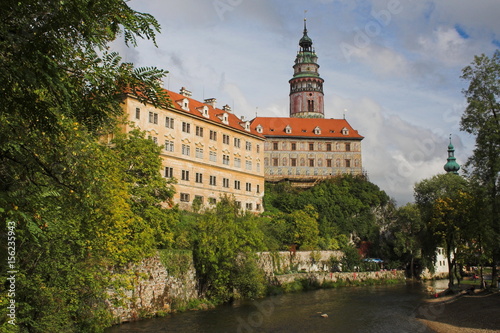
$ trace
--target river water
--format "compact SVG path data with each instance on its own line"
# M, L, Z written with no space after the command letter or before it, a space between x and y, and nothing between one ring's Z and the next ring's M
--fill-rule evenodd
M108 329L106 333L159 332L293 332L429 332L433 332L416 320L414 316L422 315L421 301L428 296L425 294L426 285L420 284L347 287L273 296L257 300L236 302L230 305L219 306L214 309L205 311L190 311L117 326Z

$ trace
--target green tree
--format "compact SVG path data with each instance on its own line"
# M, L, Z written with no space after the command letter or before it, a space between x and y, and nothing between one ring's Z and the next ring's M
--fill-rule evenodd
M423 255L434 259L437 246L444 246L446 251L449 270L449 287L454 287L454 273L457 255L456 250L458 245L459 239L468 237L467 231L468 220L471 198L468 194L468 185L466 180L460 176L450 173L435 176L429 179L424 180L415 185L415 195L416 203L420 210L422 218L428 231L423 250Z
M122 166L122 170L125 175L125 181L130 184L130 204L133 212L146 221L148 225L152 230L158 247L167 247L172 245L173 241L173 234L171 230L172 226L179 218L177 210L168 209L172 206L172 200L175 190L172 185L173 181L165 178L161 176L160 171L162 167L162 160L160 156L162 148L151 140L145 138L146 133L136 129L127 133L117 133L115 138L111 142L114 151L118 160Z
M255 262L256 258L255 252L263 249L264 235L260 229L257 217L249 213L243 213L237 206L233 198L222 197L213 210L208 210L200 217L197 228L197 237L194 243L193 254L194 261L200 285L200 293L218 302L225 302L238 296L247 297L256 297L262 295L264 291L264 282L263 273L259 271Z
M415 204L410 203L397 209L395 216L395 223L392 227L395 239L394 244L394 252L400 257L404 257L408 258L410 269L410 276L415 278L414 265L414 261L416 257L420 256L421 250L421 239L422 233L425 229L425 226L422 221L418 208Z
M319 237L319 232L317 218L318 220L318 214L315 209L312 205L306 205L303 210L297 210L291 213L289 217L292 227L293 238L293 242L299 246L301 250L312 250L317 248Z
M496 268L500 261L500 197L499 193L500 183L500 51L497 50L491 58L484 55L474 57L474 61L468 66L463 69L462 78L468 82L469 86L463 92L467 100L468 105L461 119L461 130L474 135L477 139L473 154L467 162L466 169L475 182L485 189L485 195L481 207L483 212L487 213L485 217L488 222L493 237L484 242L485 247L492 250L492 259L493 273L492 286L496 285L497 272Z

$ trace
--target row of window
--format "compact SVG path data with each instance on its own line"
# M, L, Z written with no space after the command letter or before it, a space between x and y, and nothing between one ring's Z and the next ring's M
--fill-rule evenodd
M175 152L175 145L174 141L170 140L165 140L164 149L168 152ZM181 144L181 154L187 156L191 156L191 146L187 144ZM204 159L204 149L197 147L195 150L195 157L199 159ZM217 162L217 152L213 151L209 151L209 160L212 162ZM233 167L241 168L241 158L235 156L233 163ZM229 166L230 162L230 156L226 154L223 154L222 164ZM245 164L245 169L251 171L253 167L252 161L246 159ZM150 136L149 138L158 144L158 138ZM260 173L260 163L256 163L256 171Z
M180 201L183 202L187 202L187 203L191 201L191 195L188 193L180 193ZM204 197L199 195L195 195L193 201L197 200L202 204L204 204ZM213 197L209 197L207 202L211 205L215 205L217 201L217 199ZM253 203L249 202L245 204L246 211L247 210L253 210ZM257 203L255 205L255 210L260 212L261 208L261 204ZM238 208L242 208L241 201L235 201L235 203Z
M272 158L270 159L266 157L264 160L265 167L270 166L276 167L281 166L288 166L295 167L299 166L304 167L304 166L313 167L334 167L332 159L326 159L325 161L326 165L323 165L323 159L311 159L299 158L301 159L293 158L287 158L285 157L280 160L279 158ZM335 159L335 167L351 167L351 159L344 159L342 164L342 159ZM359 167L359 159L354 159L354 167Z
M159 114L155 112L150 111L148 121L153 124L158 124ZM165 127L170 129L174 129L174 118L169 117L165 117ZM182 132L187 133L191 133L191 124L187 122L182 122ZM200 137L204 137L204 128L200 126L195 126L195 135ZM211 141L217 141L217 131L209 130L209 137ZM233 145L237 148L241 148L241 139L234 137L233 140ZM229 145L230 143L230 136L226 134L222 134L223 143ZM248 152L252 150L252 143L249 141L245 141L245 148ZM136 108L136 119L139 120L140 118L140 108ZM259 153L260 151L260 146L256 144L256 152Z
M167 178L174 178L174 171L172 167L164 167L164 176ZM197 172L195 174L195 182L200 184L204 184L204 177L203 173ZM181 170L181 180L186 181L190 180L190 170ZM211 175L209 177L209 185L213 186L217 186L218 184L217 176ZM222 181L222 188L230 188L230 179L223 176ZM241 181L237 180L234 180L234 190L241 190ZM251 182L245 182L245 191L251 192L253 187ZM256 184L255 189L256 193L260 193L260 184Z
M280 142L273 142L271 143L273 151L282 150L289 150L293 151L298 150L306 150L306 144L303 142L298 143L294 142L282 142L280 147ZM319 142L317 143L308 143L307 146L309 151L333 151L334 147L336 152L341 150L341 144L337 142L334 146L332 143L323 143ZM344 143L344 151L351 151L351 143Z

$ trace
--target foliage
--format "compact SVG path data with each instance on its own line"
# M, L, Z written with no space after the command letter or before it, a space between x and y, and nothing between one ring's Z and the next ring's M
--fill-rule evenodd
M222 197L214 208L201 215L196 230L197 237L194 244L193 256L202 294L215 301L224 302L237 297L255 297L261 295L264 291L264 279L263 274L257 267L255 263L255 252L263 249L263 241L264 237L258 226L258 219L250 213L243 213L238 207L233 198Z
M320 183L313 187L305 190L293 187L287 182L282 182L275 184L266 184L264 201L267 214L271 219L268 230L281 242L280 248L285 248L290 244L295 243L294 235L298 236L297 231L292 230L288 222L296 220L293 216L305 211L307 206L312 206L317 214L318 240L313 246L325 249L338 249L344 247L351 235L357 242L368 241L378 245L381 227L389 223L391 210L387 208L393 205L386 193L382 191L375 185L360 176L343 175ZM376 247L372 251L377 252Z
M342 267L342 271L349 272L359 271L359 268L361 264L361 257L358 251L359 250L352 246L348 246L342 249L343 252L343 256L341 260Z
M162 166L160 154L162 148L150 140L145 138L145 133L136 129L127 133L117 133L115 138L111 142L117 156L122 165L122 171L125 175L125 181L131 185L129 200L133 212L145 220L151 229L158 247L167 247L173 244L173 234L170 229L178 218L178 210L166 209L172 206L172 198L175 191L172 185L172 181L165 178L158 172ZM136 157L141 155L141 159ZM164 206L168 203L168 207Z
M468 193L468 184L465 179L457 175L450 173L435 176L429 179L424 180L415 185L415 193L416 203L420 209L421 215L428 231L426 235L424 251L423 256L434 257L437 246L443 246L447 255L449 267L450 287L454 285L453 272L456 262L451 260L456 257L456 250L460 239L467 239L470 234L468 233L470 205L472 197Z
M469 83L468 88L463 91L468 103L467 107L461 118L461 130L474 135L476 139L476 144L472 156L467 160L466 170L477 186L483 188L481 207L483 218L486 223L482 223L482 227L488 229L490 237L482 237L481 244L491 251L491 259L495 268L500 262L500 179L500 51L497 50L491 58L483 54L474 57L474 61L463 69L462 78ZM496 285L496 270L493 275L492 286Z
M151 214L162 213L157 204L147 208L141 202L155 202L171 195L168 188L155 181L151 187L138 185L148 183L157 169L146 164L127 170L125 164L141 155L146 142L130 137L117 144L117 149L97 143L99 135L112 129L122 114L121 98L124 90L142 92L139 97L143 102L147 99L159 106L169 103L157 80L167 73L153 68L135 68L130 64L122 63L117 53L107 53L106 45L121 33L132 46L137 42L135 37L153 39L160 26L152 16L131 10L126 1L110 0L96 2L80 1L6 1L2 2L2 19L0 23L0 100L0 202L1 238L5 237L5 223L15 221L17 270L16 288L17 322L20 331L39 332L99 332L112 321L106 308L107 290L117 278L108 269L115 265L122 265L151 254L158 243L169 244L169 233L163 234L171 220L161 222ZM155 150L147 150L147 163L154 159ZM5 262L6 249L3 244L0 259ZM145 177L140 180L134 177L142 173ZM5 268L2 264L1 276L5 276ZM2 283L2 301L5 291ZM6 321L3 312L0 321Z
M426 231L425 225L422 220L418 206L412 203L408 203L408 204L397 209L395 216L395 222L391 227L394 239L394 250L399 258L403 258L409 264L411 277L415 277L414 266L414 259L421 257L422 242L423 235Z

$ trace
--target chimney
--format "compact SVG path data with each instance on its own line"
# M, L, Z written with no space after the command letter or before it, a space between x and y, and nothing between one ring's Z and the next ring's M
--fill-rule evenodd
M205 104L212 106L214 109L216 106L216 98L209 98L204 100Z
M226 104L226 105L223 106L223 111L231 113L232 111L231 112L231 108L230 106Z
M186 97L191 97L192 95L191 91L188 90L184 87L183 86L180 90L180 94Z

